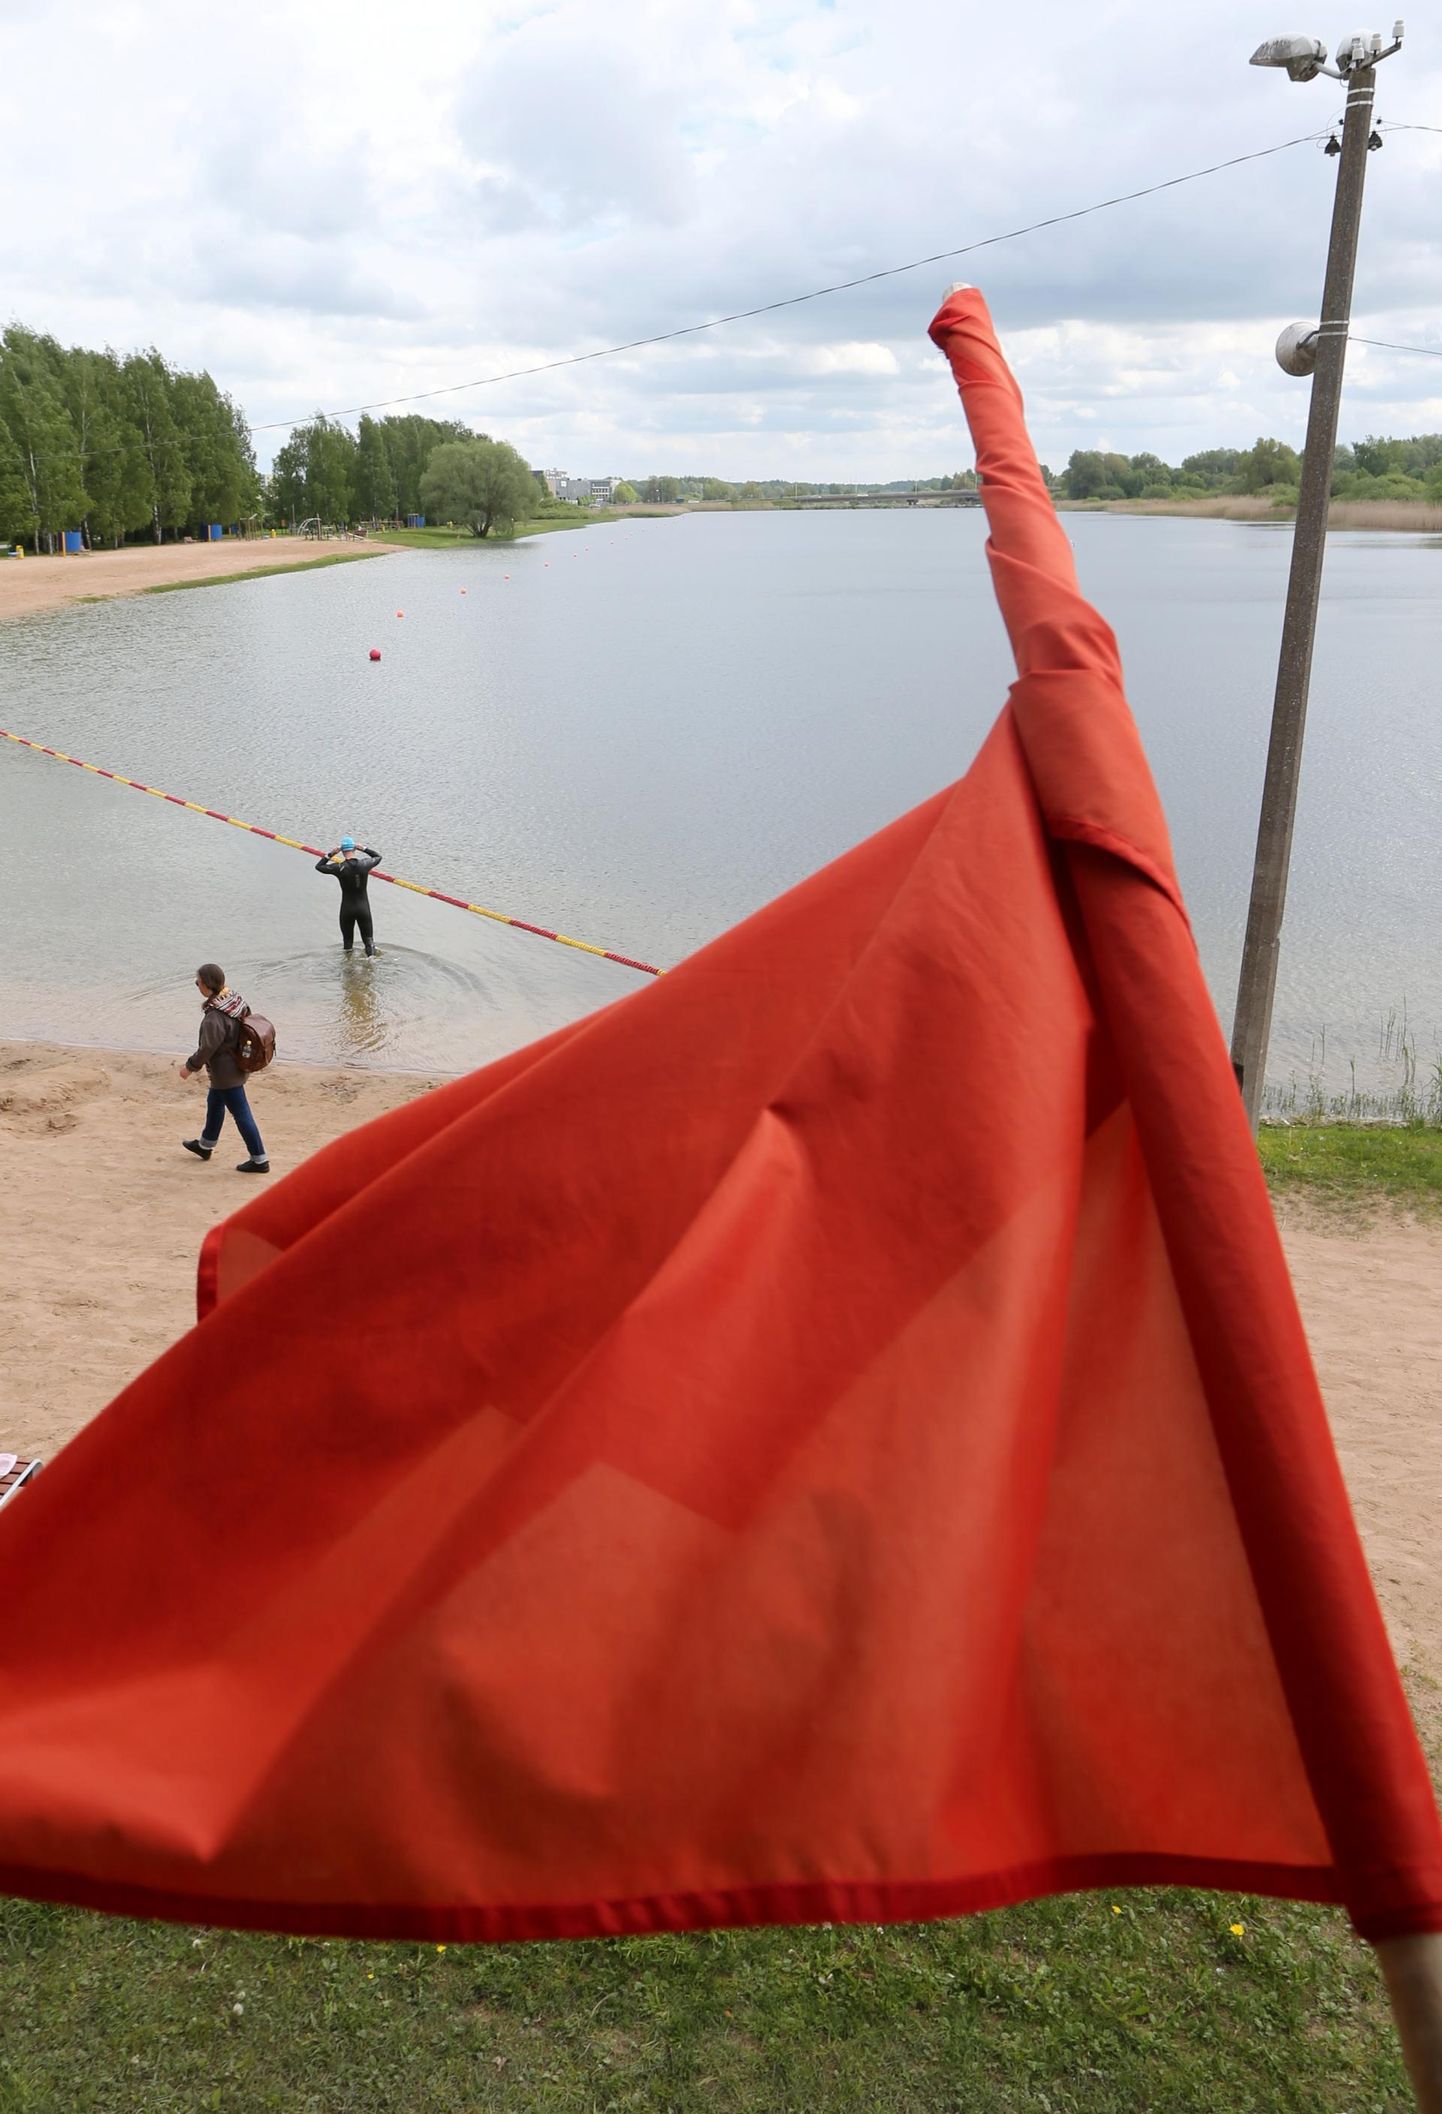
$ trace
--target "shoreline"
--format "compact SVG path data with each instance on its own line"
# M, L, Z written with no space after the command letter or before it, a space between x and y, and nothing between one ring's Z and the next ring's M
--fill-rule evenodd
M395 532L395 540L354 543L352 539L326 539L349 547L317 550L306 556L279 555L296 547L292 537L231 539L219 544L146 545L56 557L29 556L0 562L0 625L29 616L138 596L233 584L427 549L462 549L525 541L552 533L612 525L627 518L666 518L702 511L738 511L719 505L641 506L598 513L579 509L573 518L549 518L522 524L512 536L484 541L447 529ZM1244 495L1218 496L1194 501L1054 499L1057 512L1209 520L1284 528L1294 525L1295 509ZM1327 524L1330 531L1442 536L1442 506L1420 502L1332 501Z
M1433 1210L1442 1202L1433 1192L1440 1186L1423 1162L1431 1157L1431 1140L1442 1160L1442 1117L1433 1109L1418 1115L1325 1113L1269 1113L1264 1109L1259 1122L1259 1154L1274 1202L1311 1202L1306 1193L1315 1184L1307 1159L1337 1140L1354 1151L1353 1181L1337 1180L1335 1168L1314 1186L1325 1189L1332 1205L1370 1207L1377 1194L1405 1209ZM0 1069L27 1053L117 1060L158 1059L163 1065L177 1061L168 1046L138 1042L94 1042L49 1034L0 1037ZM285 1070L358 1081L424 1082L427 1087L465 1077L475 1066L452 1071L444 1067L372 1064L287 1055L281 1060ZM1367 1162L1370 1141L1377 1141L1370 1155L1401 1153L1404 1179L1377 1193L1370 1190L1378 1170ZM1412 1180L1406 1179L1405 1162L1409 1158L1418 1161Z
M210 543L166 544L50 557L29 555L0 561L0 623L27 616L145 594L244 582L250 579L321 568L399 553L404 545L333 538L313 545L306 555L296 555L297 538L258 537Z
M1278 506L1261 496L1220 495L1189 501L1158 499L1075 500L1059 498L1052 501L1058 513L1112 514L1226 521L1288 527L1295 525L1295 506ZM1442 504L1417 501L1375 500L1332 500L1328 515L1328 530L1385 532L1430 535L1442 534Z
M1283 1158L1283 1141L1336 1136L1406 1140L1442 1136L1442 1117L1431 1110L1420 1115L1326 1113L1271 1113L1263 1109L1259 1129L1273 1149L1262 1152L1264 1171L1271 1182L1275 1163ZM92 1042L55 1034L0 1036L0 1066L11 1056L30 1051L97 1056L103 1058L172 1058L168 1046L138 1042ZM297 1057L286 1053L284 1068L361 1079L423 1080L436 1084L466 1076L471 1067L453 1071L440 1066L352 1063L331 1059ZM1283 1184L1295 1181L1294 1174L1283 1175Z
M76 1055L119 1060L155 1058L171 1068L180 1058L167 1047L141 1043L95 1043L54 1036L35 1037L13 1036L0 1039L0 1074L13 1059L30 1052L69 1056ZM427 1086L442 1084L467 1075L464 1071L450 1071L437 1067L375 1066L287 1056L282 1061L285 1071L294 1069L313 1074L335 1075L347 1079L369 1079L425 1082Z
M0 622L123 598L233 584L421 550L488 549L558 532L608 525L628 517L680 514L697 508L639 507L598 511L574 509L574 517L546 518L521 524L512 535L481 539L451 528L393 531L384 539L332 537L317 540L306 556L294 555L299 540L290 535L227 539L220 542L128 546L118 551L99 550L64 556L28 556L0 561Z

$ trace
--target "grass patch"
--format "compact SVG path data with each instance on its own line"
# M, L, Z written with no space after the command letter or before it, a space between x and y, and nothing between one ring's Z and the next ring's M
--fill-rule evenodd
M494 532L481 539L465 527L431 526L420 529L387 530L383 532L388 543L418 549L448 549L465 548L481 550L543 533L580 529L617 520L623 517L610 509L593 511L567 506L556 512L518 523L509 534Z
M1223 2108L1230 2114L1391 2114L1408 2104L1378 1972L1337 1912L1196 1894L1141 1892L1065 1899L943 1925L766 1932L503 1948L329 1943L194 1932L12 1902L0 1904L0 2108L78 2114L141 2106L149 2113L326 2114L361 2108L368 2114L589 2114L605 2108L659 2114L722 2109L728 2114L963 2114L1128 2114Z
M660 505L651 508L643 505L593 510L561 504L552 511L518 524L508 533L493 532L485 538L478 538L464 527L441 526L381 531L388 543L418 549L445 549L468 548L481 550L548 533L571 531L638 518L669 518L703 508ZM706 511L727 510L711 507Z
M359 549L352 551L282 562L229 573L151 585L139 591L146 594L157 595L266 578L277 575L346 564L367 558L383 556L385 552L379 549ZM76 599L96 600L109 598L88 597Z
M421 529L385 529L384 534L387 545L418 549L448 549L476 544L483 548L489 543L502 539L492 537L477 539L468 531L443 527L429 527Z
M1302 1195L1333 1204L1385 1201L1426 1213L1442 1212L1442 1128L1427 1123L1398 1126L1337 1123L1262 1124L1258 1148L1269 1185L1277 1194Z

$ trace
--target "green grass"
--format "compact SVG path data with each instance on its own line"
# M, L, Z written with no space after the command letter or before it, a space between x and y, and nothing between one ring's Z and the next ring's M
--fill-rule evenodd
M234 572L148 586L140 591L146 594L157 595L248 581L282 574L346 564L370 557L384 555L384 550L360 548L352 551L291 560ZM87 597L76 599L95 600L106 598Z
M388 545L420 549L450 549L479 542L481 548L499 538L475 539L469 531L442 527L428 527L421 529L387 529L377 532Z
M551 513L517 524L510 534L493 533L484 538L476 538L469 529L436 525L424 528L377 531L388 543L418 549L454 549L458 547L484 549L513 542L521 538L550 532L581 529L622 518L608 511L593 511L568 506Z
M1258 1138L1265 1176L1274 1192L1343 1207L1384 1201L1427 1213L1442 1211L1442 1127L1421 1123L1404 1126L1323 1123L1263 1124Z
M551 1946L484 1948L328 1943L195 1932L0 1902L0 2109L35 2114L190 2114L217 2107L229 2114L584 2114L623 2109L642 2114L843 2114L1139 2114L1399 2113L1408 2104L1375 1964L1334 1911L1172 1892L1075 1897L945 1925L745 1933Z

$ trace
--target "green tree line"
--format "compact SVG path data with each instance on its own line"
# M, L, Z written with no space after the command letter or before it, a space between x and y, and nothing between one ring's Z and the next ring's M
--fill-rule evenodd
M0 334L0 537L49 551L68 528L95 546L202 532L207 524L396 521L412 514L466 522L481 536L552 509L516 451L464 425L415 415L361 416L356 430L322 413L292 429L267 480L259 476L245 414L208 374L174 369L155 348L129 355L70 347L15 324ZM1300 481L1301 457L1283 441L1261 436L1250 449L1212 448L1170 466L1154 454L1077 450L1053 486L1072 499L1181 499L1219 494L1288 494ZM765 505L804 495L907 489L941 492L975 487L975 472L966 470L930 478L864 483L777 479L730 481L710 476L653 474L619 482L617 503ZM1442 500L1442 433L1398 438L1371 436L1336 449L1331 490L1337 498Z
M442 446L471 444L486 439L461 422L435 420L414 414L377 419L362 414L356 431L318 412L312 421L295 427L277 454L267 488L268 517L279 526L317 517L327 523L400 520L426 511L421 489L433 453Z
M87 544L117 546L136 536L160 542L217 522L228 527L257 517L262 496L245 415L207 374L174 370L155 349L122 358L113 352L63 347L54 339L13 324L0 337L0 539L53 551L62 530L80 530Z
M967 470L935 477L866 482L774 479L735 481L700 475L653 475L628 479L618 484L613 495L616 504L676 504L691 501L745 506L788 501L798 496L843 496L854 492L919 491L941 492L976 488L975 471Z
M1194 453L1174 468L1147 451L1134 456L1094 450L1074 451L1057 484L1063 494L1072 499L1183 498L1225 494L1284 494L1300 485L1301 456L1289 446L1273 438L1260 437L1249 450L1217 448ZM1442 502L1442 433L1399 438L1371 436L1335 450L1331 494L1338 499L1412 499Z

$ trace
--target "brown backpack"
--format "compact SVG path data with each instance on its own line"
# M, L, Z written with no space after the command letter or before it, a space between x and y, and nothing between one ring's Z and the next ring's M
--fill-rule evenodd
M276 1046L276 1030L271 1021L247 1009L237 1021L231 1052L239 1070L247 1075L258 1072L270 1064L274 1057Z

